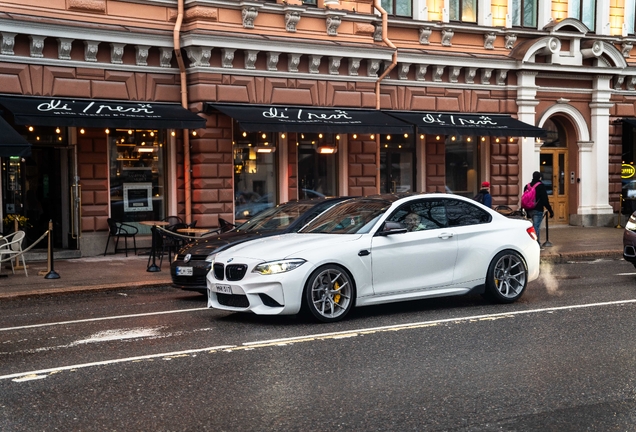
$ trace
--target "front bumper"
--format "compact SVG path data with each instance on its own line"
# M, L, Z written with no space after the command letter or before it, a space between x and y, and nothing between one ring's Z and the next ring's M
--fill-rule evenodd
M204 260L191 260L186 263L182 260L175 260L170 265L170 272L173 284L176 287L184 289L203 291L207 290L207 284L206 277L211 268L211 263ZM177 267L185 268L189 267L192 268L192 276L177 275Z

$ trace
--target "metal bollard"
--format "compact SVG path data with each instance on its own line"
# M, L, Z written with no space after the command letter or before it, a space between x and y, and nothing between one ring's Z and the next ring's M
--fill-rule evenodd
M544 216L546 224L546 241L544 242L542 246L545 247L552 247L552 243L549 240L549 224L548 219L549 221L548 212L544 212L543 216Z
M48 262L49 272L43 277L46 279L59 279L60 275L54 270L54 258L52 241L53 225L52 219L49 222L48 249Z
M619 207L617 217L618 215L618 222L615 228L621 229L622 228L621 223L622 208L623 204L623 199L622 194L623 193L619 194Z

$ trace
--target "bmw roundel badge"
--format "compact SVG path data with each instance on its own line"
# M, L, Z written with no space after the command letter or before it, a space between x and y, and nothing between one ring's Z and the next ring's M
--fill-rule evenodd
M233 258L229 258L227 261L227 263L229 263L233 261Z

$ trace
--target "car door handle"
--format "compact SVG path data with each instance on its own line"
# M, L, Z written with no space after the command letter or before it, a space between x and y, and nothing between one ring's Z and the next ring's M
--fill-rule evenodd
M440 234L439 233L438 238L442 239L446 239L450 238L454 236L454 233L450 232L444 232Z
M358 252L358 256L366 256L370 255L370 251L368 250L361 250Z

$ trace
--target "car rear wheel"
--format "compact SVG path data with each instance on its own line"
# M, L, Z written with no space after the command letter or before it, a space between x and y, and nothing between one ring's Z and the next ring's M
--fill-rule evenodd
M340 265L330 264L318 268L311 274L307 282L304 293L305 306L317 320L324 322L334 322L343 319L349 312L354 305L355 288L352 280L347 272Z
M522 257L515 251L508 250L500 252L496 255L489 266L486 281L486 295L491 299L500 303L511 303L517 300L521 296L527 285L528 277L528 272L526 264Z

